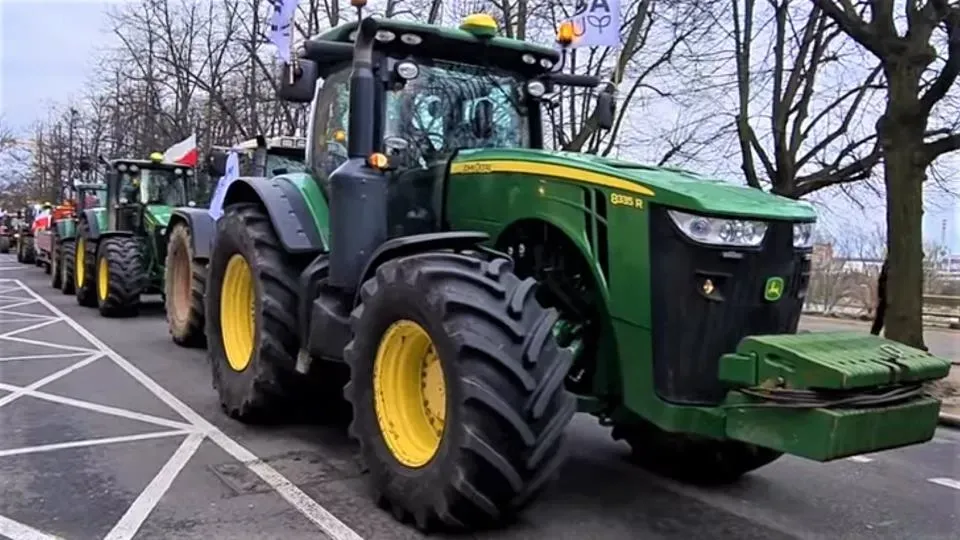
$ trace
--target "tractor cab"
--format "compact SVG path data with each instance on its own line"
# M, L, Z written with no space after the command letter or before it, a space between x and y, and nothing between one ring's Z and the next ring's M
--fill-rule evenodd
M127 231L142 231L147 223L155 222L159 219L158 225L165 227L169 212L169 208L187 205L187 196L189 185L194 173L191 167L166 163L155 159L147 160L117 159L109 162L109 169L107 173L106 207L108 208L108 230Z
M78 215L87 209L99 208L104 206L107 196L108 186L104 183L79 183L74 185L75 194L74 203L74 216Z
M298 63L300 77L291 85L287 72L281 85L282 98L292 101L314 101L308 160L312 173L328 196L338 174L346 182L373 173L388 178L387 236L398 237L443 229L440 207L451 162L459 153L472 150L522 149L543 150L542 116L559 86L598 87L598 78L560 73L561 53L550 47L496 36L496 22L486 14L467 16L460 28L446 28L390 19L369 18L336 27L308 41ZM601 128L609 128L613 119L613 99L611 94L600 92L594 114ZM316 78L324 79L321 88L315 89Z
M269 138L259 137L247 140L230 147L214 147L208 161L208 172L214 177L220 177L225 174L227 158L231 152L238 152L240 175L246 177L271 177L289 173L307 172L308 168L305 162L307 139L303 137L278 136Z

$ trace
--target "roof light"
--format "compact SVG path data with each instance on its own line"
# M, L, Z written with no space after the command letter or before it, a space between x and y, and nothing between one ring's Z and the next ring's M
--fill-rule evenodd
M460 26L460 29L478 37L489 38L497 35L498 28L496 20L488 14L482 13L477 13L466 16Z
M413 62L405 61L397 64L396 71L399 76L405 80L411 80L417 78L419 75L419 67Z
M413 34L401 34L400 38L402 42L408 45L415 46L421 44L423 40L419 35Z
M556 39L561 46L566 47L573 43L575 36L575 27L573 21L565 21L558 27Z
M536 58L531 54L527 53L521 56L524 63L531 65L535 64L536 62Z
M165 159L164 158L163 154L159 152L154 152L150 154L150 161L157 162L161 162Z
M547 58L543 58L540 60L540 64L543 68L548 69L552 68L554 64L553 61Z
M387 43L392 41L396 38L396 34L388 30L378 30L375 35L375 39L380 42Z
M346 132L341 129L336 129L333 134L333 139L335 142L342 143L346 141Z
M546 88L543 82L536 80L532 80L527 83L526 88L527 92L531 97L538 98L542 97L546 92Z
M174 174L177 176L179 176L183 175L183 170L179 168L178 168L174 170Z

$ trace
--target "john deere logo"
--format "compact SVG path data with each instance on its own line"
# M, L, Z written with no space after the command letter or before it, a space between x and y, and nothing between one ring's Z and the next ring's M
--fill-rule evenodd
M784 282L783 278L777 277L770 277L766 282L764 293L764 297L766 301L774 302L780 299L783 293L784 287Z

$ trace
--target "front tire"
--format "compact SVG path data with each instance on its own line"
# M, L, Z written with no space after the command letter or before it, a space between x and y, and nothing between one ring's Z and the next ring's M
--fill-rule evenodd
M206 285L206 264L195 259L192 247L191 231L185 223L177 223L170 232L165 263L164 290L165 309L169 332L174 342L185 347L204 347L206 342L203 298Z
M215 246L208 268L205 308L208 355L213 374L213 384L219 394L222 410L232 418L247 423L271 422L281 417L301 391L302 376L295 372L299 340L295 310L298 289L297 280L302 264L284 251L265 211L257 204L241 203L229 206L217 222Z
M720 485L734 482L747 473L771 463L781 456L780 452L734 440L719 440L689 434L668 432L645 420L638 419L633 423L614 426L612 433L614 440L623 440L631 447L633 462L654 473L695 485Z
M74 275L75 255L74 251L76 249L74 240L66 240L61 244L60 251L60 261L58 264L61 276L61 292L66 295L75 294L75 279Z
M97 307L97 302L95 269L96 255L96 242L89 239L89 226L84 222L80 226L74 251L74 274L75 294L78 304L85 307Z
M10 250L11 244L10 238L3 235L0 239L0 254L8 254Z
M431 252L385 262L361 288L362 301L351 316L354 338L344 351L352 375L344 393L355 410L349 433L358 440L378 498L400 521L412 520L421 530L486 528L506 521L528 504L559 468L563 459L564 430L577 409L575 399L564 387L564 379L573 359L572 351L558 347L551 331L558 317L555 310L542 308L534 297L536 281L515 277L510 259L483 260L474 256L449 252Z
M61 259L61 252L62 248L60 243L55 240L50 257L50 261L47 267L51 278L51 287L58 290L62 288L62 273L60 269Z
M100 245L96 263L97 273L96 283L98 307L100 314L105 317L134 316L138 313L141 293L144 287L145 273L143 258L138 240L131 237L112 237L102 241Z

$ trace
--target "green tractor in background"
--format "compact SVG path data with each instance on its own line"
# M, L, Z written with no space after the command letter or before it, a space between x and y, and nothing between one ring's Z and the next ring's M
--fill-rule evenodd
M5 254L9 253L11 249L16 249L17 241L19 236L16 230L16 215L6 214L0 217L0 254Z
M24 264L36 264L36 253L33 234L33 223L37 213L36 208L32 205L27 205L17 211L17 220L15 224L14 233L17 240L16 245L17 262Z
M170 334L175 343L188 347L201 347L205 344L203 295L205 290L206 268L212 244L215 221L207 208L184 207L175 209L171 216L167 232L164 287L166 315ZM305 156L306 138L285 136L268 138L260 137L242 142L232 147L215 147L208 159L208 168L211 178L220 178L226 173L226 162L230 152L238 152L239 175L248 179L274 177L282 174L306 172Z
M233 181L226 194L209 261L205 302L208 355L223 411L242 422L281 418L305 394L352 405L351 435L358 440L376 497L393 515L424 530L440 527L471 529L501 524L534 500L563 462L566 426L577 411L592 414L632 447L638 464L662 474L697 483L729 482L788 453L822 461L928 441L936 427L940 402L924 393L922 384L946 376L950 362L895 342L859 333L796 333L810 275L812 230L816 217L811 205L681 170L545 149L541 118L560 86L598 87L597 78L560 73L561 53L552 48L497 36L491 16L471 15L458 30L376 17L341 25L307 41L295 68L284 69L281 98L313 104L308 155L311 172ZM330 175L321 165L330 158L329 125L348 125L346 156ZM602 129L612 126L615 102L611 93L599 92L593 117ZM345 386L324 392L306 381L334 380L346 371Z
M150 160L116 159L106 162L106 199L104 208L85 209L78 219L74 272L75 293L79 305L98 308L101 315L108 317L138 315L141 294L163 294L163 283L166 229L173 208L188 205L187 195L194 172L192 167L165 163L161 154L153 153Z
M96 215L98 209L102 211L107 195L107 185L103 183L76 183L73 187L72 207L70 213L54 221L50 231L52 235L52 246L50 258L51 276L51 286L62 291L66 295L75 294L76 290L75 267L75 258L77 227L78 221L81 217L89 214Z

